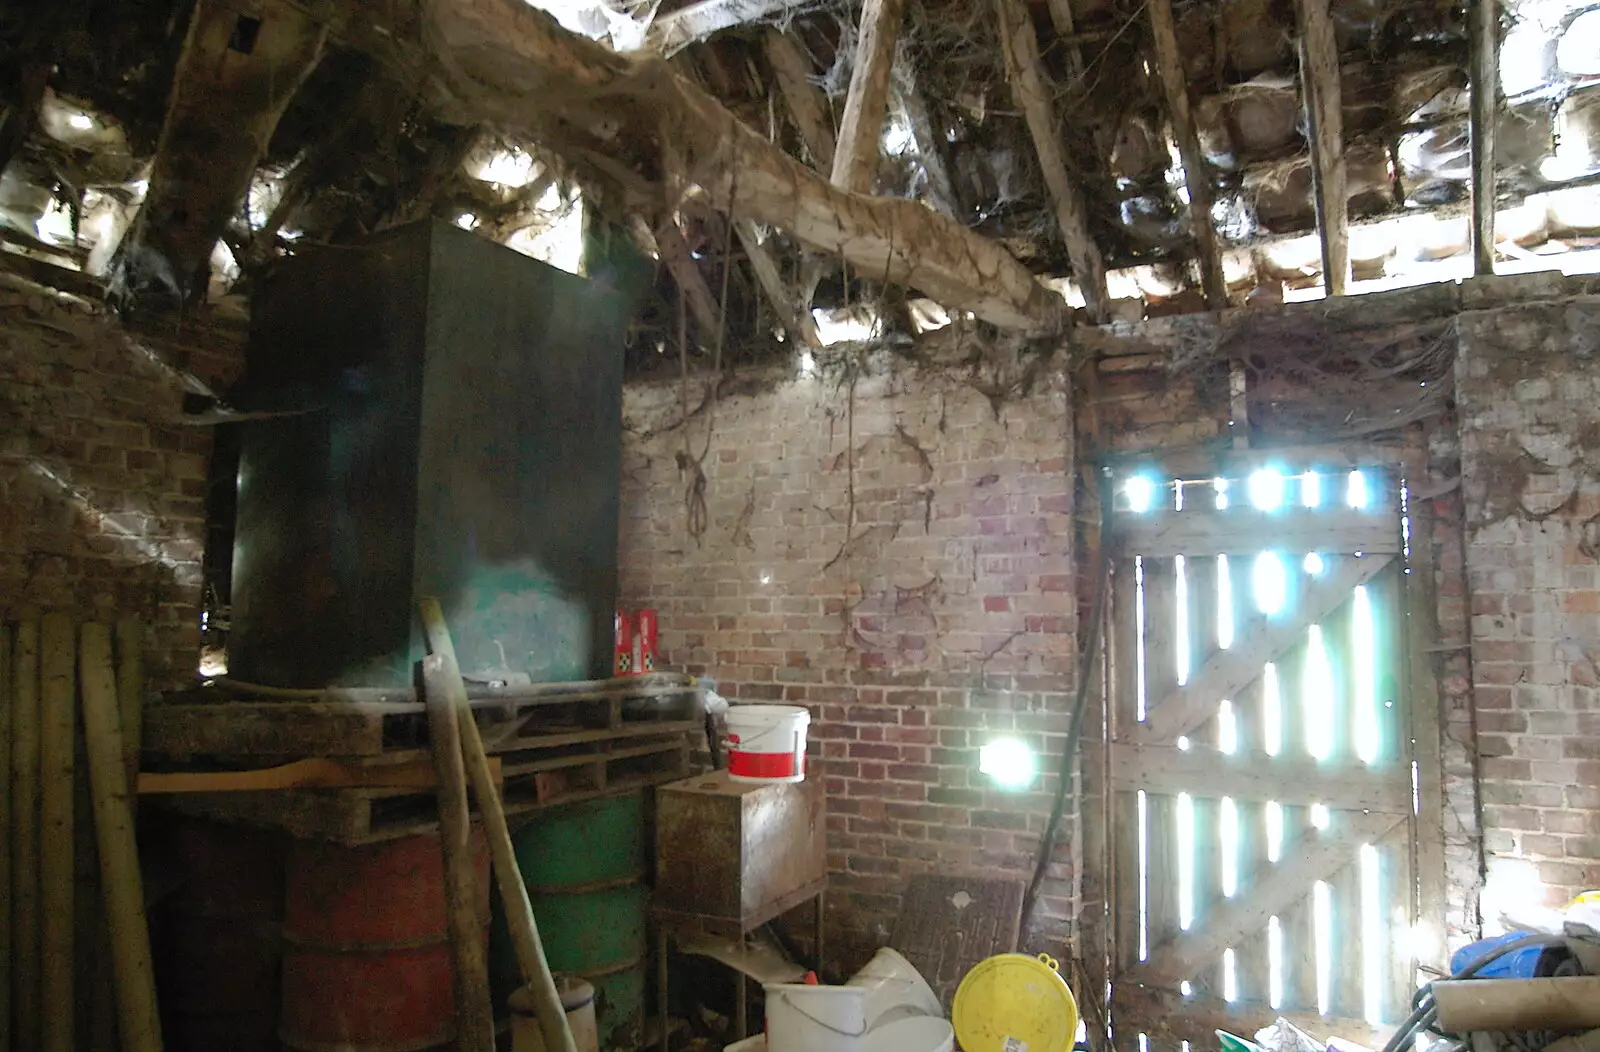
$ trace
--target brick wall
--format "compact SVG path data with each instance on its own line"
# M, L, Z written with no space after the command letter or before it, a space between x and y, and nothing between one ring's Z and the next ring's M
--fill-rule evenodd
M1600 297L1583 297L1464 313L1459 320L1459 381L1467 575L1470 587L1472 688L1475 697L1487 876L1484 917L1492 923L1501 908L1537 899L1556 905L1577 889L1600 886L1600 608L1600 351Z
M91 302L0 273L0 618L10 619L62 608L96 618L135 613L150 626L148 662L153 685L170 685L191 680L196 667L205 492L212 438L210 429L177 425L184 387L176 365L214 383L228 380L241 360L236 345L175 335L132 335Z
M683 404L702 405L702 387L634 385L627 390L621 552L623 603L658 608L665 660L711 677L734 700L802 703L813 713L812 754L829 793L829 863L839 963L850 964L887 939L908 876L928 872L1027 877L1056 781L1043 774L1028 793L999 792L978 771L978 748L993 736L1016 735L1039 750L1042 769L1057 766L1076 663L1071 424L1064 378L1053 372L1037 379L1030 392L991 400L960 372L876 362L867 367L838 362L807 378L788 372L744 376L682 428ZM1039 946L1060 952L1073 910L1072 828L1066 828L1041 900ZM704 471L704 532L696 538L690 524L698 459Z

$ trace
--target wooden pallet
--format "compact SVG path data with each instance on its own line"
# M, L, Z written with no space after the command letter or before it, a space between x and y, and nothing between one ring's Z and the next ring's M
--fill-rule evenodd
M411 689L332 689L314 693L292 692L292 697L234 696L220 689L182 694L146 708L142 753L147 769L189 764L202 759L227 765L251 767L313 757L367 758L426 746L425 709ZM670 725L699 720L701 690L692 678L674 672L608 680L473 688L468 694L488 752L611 740L625 735L661 733Z
M417 792L413 787L184 794L161 797L163 807L214 819L270 826L301 837L355 844L375 842L437 829L436 797L432 792ZM567 803L623 793L676 780L689 774L689 746L685 732L699 725L676 723L671 731L650 736L636 734L613 740L520 751L500 756L505 810L510 818Z

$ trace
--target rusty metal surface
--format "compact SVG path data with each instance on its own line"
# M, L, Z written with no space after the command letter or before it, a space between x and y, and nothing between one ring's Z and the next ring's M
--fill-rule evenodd
M1021 880L986 879L921 875L913 878L903 900L890 943L918 969L936 992L947 1009L962 978L977 963L992 955L1015 951L1024 889Z
M820 779L796 784L751 785L732 781L724 771L669 784L658 790L657 906L665 911L733 920L744 926L758 924L782 903L791 902L826 879L825 800Z

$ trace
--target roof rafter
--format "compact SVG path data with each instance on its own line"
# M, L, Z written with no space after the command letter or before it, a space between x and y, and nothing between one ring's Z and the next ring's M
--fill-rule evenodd
M1304 106L1311 142L1317 224L1321 240L1325 288L1329 295L1344 295L1349 273L1348 199L1338 46L1328 0L1297 0L1301 31L1300 52Z

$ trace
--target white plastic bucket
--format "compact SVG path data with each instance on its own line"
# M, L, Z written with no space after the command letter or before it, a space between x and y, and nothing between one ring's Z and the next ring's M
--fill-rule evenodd
M866 991L860 987L795 984L767 984L764 988L766 996L766 1031L768 1052L860 1052L867 1029L866 1016Z
M942 1006L937 996L917 970L906 958L892 948L884 947L859 971L846 984L867 990L867 1019L869 1027L875 1027L891 1012L898 1018L909 1016L943 1016Z
M954 1031L950 1022L941 1017L916 1017L889 1023L871 1030L860 1052L952 1052L954 1045Z
M732 705L726 715L728 729L728 773L734 781L762 783L801 783L805 776L806 731L810 721L810 713L804 707L775 705Z

